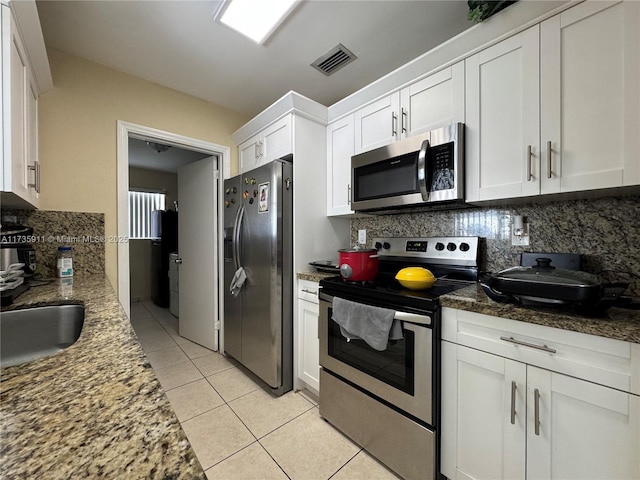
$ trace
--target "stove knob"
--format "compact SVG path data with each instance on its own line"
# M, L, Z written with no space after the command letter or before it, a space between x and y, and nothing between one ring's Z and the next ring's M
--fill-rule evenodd
M461 242L459 249L464 252L466 252L470 250L470 247L468 243L463 242L462 244Z
M225 190L225 194L228 194L226 195L230 194L230 188L226 188Z
M454 243L450 242L447 245L447 250L451 251L451 252L455 251L457 247L456 246Z
M376 242L374 246L376 250L380 250L382 248L382 244L380 242Z
M436 242L435 249L438 251L443 251L445 247L445 245L443 243L439 242L437 244Z
M391 247L389 242L384 242L383 245L383 249L387 250Z

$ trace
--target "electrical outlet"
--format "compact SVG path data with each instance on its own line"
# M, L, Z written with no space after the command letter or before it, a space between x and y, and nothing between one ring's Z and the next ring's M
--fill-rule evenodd
M365 245L366 243L366 231L365 229L362 229L358 230L358 243L362 245Z
M512 225L512 229L511 244L513 246L529 246L530 237L529 232L529 225L527 222L523 222L523 233L519 236L515 234L515 226Z

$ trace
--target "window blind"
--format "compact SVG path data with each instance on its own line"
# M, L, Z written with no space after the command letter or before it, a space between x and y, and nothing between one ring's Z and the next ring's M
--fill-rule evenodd
M129 191L128 197L129 199L129 239L146 239L151 238L151 213L155 210L165 210L165 199L166 195L163 193L155 193L135 191Z

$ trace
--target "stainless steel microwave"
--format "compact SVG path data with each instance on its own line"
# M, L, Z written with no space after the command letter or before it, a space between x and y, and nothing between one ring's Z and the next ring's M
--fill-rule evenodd
M464 199L464 124L456 123L373 150L351 157L352 208L356 211L370 211L419 206L438 203L460 203Z

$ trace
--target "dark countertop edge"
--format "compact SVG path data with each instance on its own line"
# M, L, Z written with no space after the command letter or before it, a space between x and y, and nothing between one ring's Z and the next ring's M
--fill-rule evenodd
M161 477L174 478L205 479L205 474L164 392L110 283L103 273L74 278L73 292L63 291L59 279L52 279L51 284L32 287L8 306L2 307L2 312L18 309L61 304L81 304L85 306L85 324L77 342L60 353L31 362L1 369L0 431L3 447L0 453L0 470L5 475L28 476L36 472L47 477L85 475L102 471L105 475L146 476L149 468ZM114 429L123 431L121 440L113 444ZM65 462L59 463L66 448L72 452ZM79 434L83 439L80 444L71 443ZM113 396L113 387L123 390ZM39 426L46 423L46 428L33 428L34 423ZM64 433L73 424L72 434ZM127 424L118 423L118 419L125 420Z
M587 317L568 311L555 311L548 309L526 307L493 301L485 294L481 287L477 284L440 297L441 306L530 323L545 326L640 344L640 311L615 308L610 308L603 317Z

